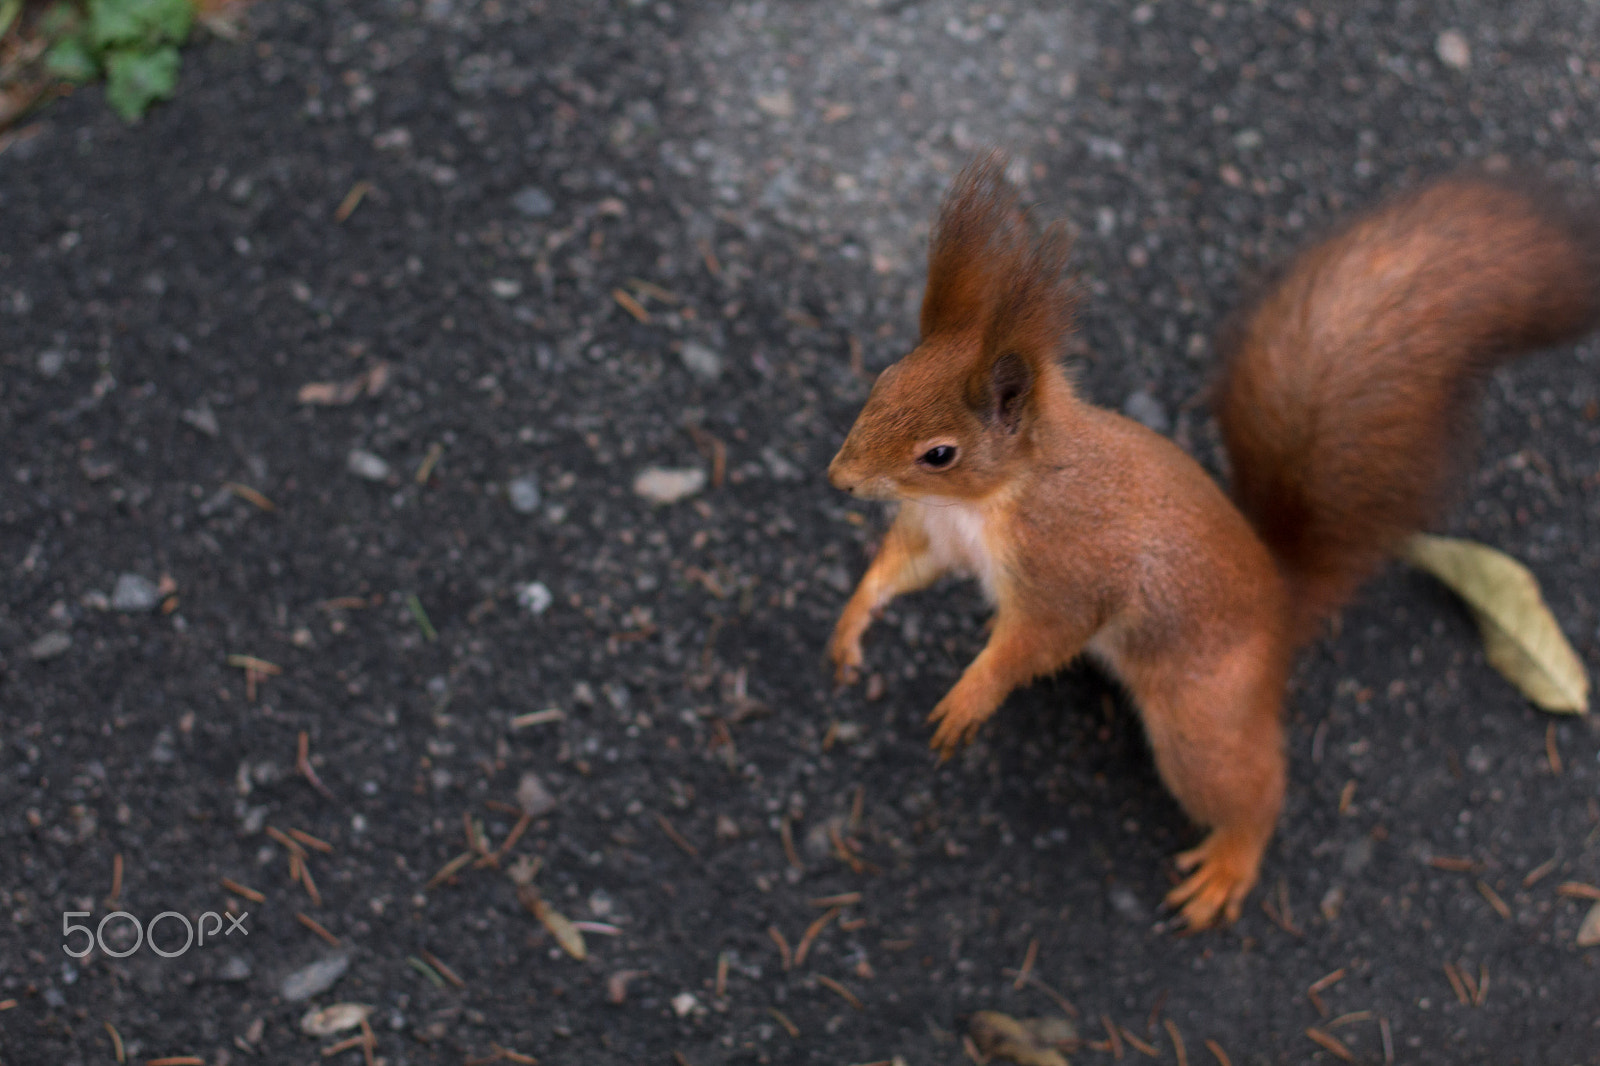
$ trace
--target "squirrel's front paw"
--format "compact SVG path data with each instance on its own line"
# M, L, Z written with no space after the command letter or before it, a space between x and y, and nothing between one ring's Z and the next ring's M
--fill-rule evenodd
M850 685L859 680L864 661L864 657L859 636L851 637L841 631L836 633L830 643L828 655L835 668L835 681L841 685Z
M929 715L928 722L938 724L929 745L939 752L941 760L950 759L961 746L971 742L987 714L975 713L964 707L951 695L946 696Z

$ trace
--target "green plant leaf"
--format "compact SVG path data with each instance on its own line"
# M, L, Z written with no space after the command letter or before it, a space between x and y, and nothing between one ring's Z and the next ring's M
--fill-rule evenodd
M46 69L53 75L74 82L83 83L96 79L100 72L98 64L80 37L70 36L59 40L47 51L45 58Z
M102 50L118 47L143 46L150 49L163 44L182 44L187 38L195 15L190 0L88 0L91 42L95 48Z
M187 40L195 18L195 9L192 0L137 0L141 10L141 16L146 25L160 36L165 43L182 44Z
M151 50L117 49L108 53L106 59L107 83L106 95L108 104L128 122L136 121L156 100L171 98L176 87L180 61L177 49L170 45Z
M97 51L102 52L118 46L131 46L139 44L143 37L143 25L137 14L137 0L88 0L88 21L90 44Z
M1588 706L1589 681L1582 662L1568 643L1545 604L1536 580L1526 568L1505 554L1469 541L1419 534L1406 541L1402 553L1406 561L1434 575L1467 602L1480 626L1487 660L1531 700L1544 710L1568 713L1586 713Z

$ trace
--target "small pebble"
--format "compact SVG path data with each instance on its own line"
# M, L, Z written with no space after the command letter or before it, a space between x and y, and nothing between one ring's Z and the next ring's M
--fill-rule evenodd
M518 804L522 811L531 818L540 818L557 808L557 800L550 792L536 773L530 771L522 774L516 792Z
M769 446L762 449L761 454L762 459L772 477L781 481L789 481L800 480L804 478L804 472L794 463L778 452L776 448Z
M114 609L125 612L141 612L151 610L159 603L161 596L158 586L148 579L134 573L123 573L118 577L111 599L111 605Z
M633 484L635 494L655 504L670 504L697 494L704 489L707 479L705 471L699 468L649 468L638 475Z
M1125 887L1118 886L1111 889L1109 895L1109 900L1113 909L1123 917L1135 920L1139 920L1145 917L1145 911L1134 893Z
M216 437L219 432L219 423L214 413L206 402L203 400L193 408L183 411L180 417L183 421L209 437Z
M382 457L360 448L351 450L347 458L347 471L366 480L377 482L385 481L390 473L390 466Z
M626 685L619 682L609 681L602 685L602 691L614 710L625 715L629 709L631 702L631 694Z
M222 963L215 973L216 980L226 982L236 982L248 980L252 976L253 970L248 960L240 956L232 956Z
M240 499L227 487L223 486L200 504L198 508L199 514L205 518L227 509Z
M516 193L512 199L513 207L523 215L531 217L546 217L554 211L555 205L550 196L541 189L533 186L527 186Z
M515 479L507 484L507 492L510 504L513 510L520 514L531 514L536 512L541 504L540 484L535 475L526 475Z
M517 592L517 603L534 615L540 615L553 604L553 594L542 582L532 581L518 587Z
M1336 921L1342 909L1345 897L1345 890L1339 886L1332 886L1324 895L1319 905L1320 912L1325 920L1330 923Z
M488 283L493 294L500 299L507 300L513 299L521 294L522 288L520 281L509 278L495 278Z
M793 116L796 109L792 94L786 89L780 89L774 92L765 94L758 94L755 99L757 107L766 114L775 118L788 118Z
M149 750L148 757L150 761L159 764L170 764L176 761L179 756L174 747L175 739L171 728L163 727L158 733Z
M60 656L70 649L72 642L71 634L60 630L47 633L33 641L28 647L28 655L35 661L44 661Z
M279 994L287 1002L300 1002L320 994L333 986L348 970L350 960L348 955L339 954L320 960L291 973L281 982Z
M1370 837L1360 836L1347 845L1341 858L1341 869L1344 874L1352 877L1361 872L1370 862L1373 856L1373 844Z
M1471 65L1472 58L1470 45L1462 32L1452 28L1441 32L1436 41L1436 55L1447 66L1458 71L1466 71Z
M707 346L694 341L685 341L679 356L685 366L695 378L705 382L716 381L723 369L723 358L718 352Z
M53 378L62 370L65 364L65 356L60 350L51 349L39 353L36 360L36 366L39 373L46 378Z

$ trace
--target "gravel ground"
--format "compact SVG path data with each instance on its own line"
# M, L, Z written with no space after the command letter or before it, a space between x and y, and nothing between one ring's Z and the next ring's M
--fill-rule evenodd
M1600 186L1600 7L1577 0L1387 4L900 2L704 4L353 0L256 4L243 39L192 48L177 99L125 128L91 89L56 104L0 150L0 909L0 1062L307 1062L351 1034L308 1035L301 1019L340 1001L369 1006L373 1053L387 1063L958 1063L974 1011L1057 1016L1072 1004L1086 1062L1149 1049L1164 1062L1253 1062L1600 1063L1600 953L1574 944L1589 903L1557 887L1600 883L1600 737L1589 721L1540 715L1486 666L1471 619L1437 586L1396 566L1303 659L1290 701L1291 795L1259 889L1236 927L1180 939L1159 908L1175 851L1198 838L1154 776L1137 724L1102 675L1077 669L1015 695L964 757L936 766L922 719L982 644L982 606L971 587L947 585L898 603L869 640L869 684L835 694L820 652L883 517L829 489L821 473L877 372L913 343L928 216L970 152L999 142L1040 217L1073 220L1085 301L1070 357L1086 395L1164 428L1216 469L1215 432L1201 404L1217 324L1252 278L1347 209L1465 160L1512 162ZM1498 373L1486 398L1483 446L1450 528L1527 561L1592 673L1600 662L1600 346L1593 341ZM95 925L117 908L147 925L159 914L247 913L243 926L167 959L115 918L87 958L62 922ZM564 919L582 925L586 959L563 949ZM166 918L154 944L175 952L182 931Z

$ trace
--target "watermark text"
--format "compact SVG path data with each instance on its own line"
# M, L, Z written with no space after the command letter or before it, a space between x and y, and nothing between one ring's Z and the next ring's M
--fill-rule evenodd
M63 913L63 951L73 958L83 958L98 946L102 953L113 958L128 957L144 946L162 957L173 958L183 955L192 947L205 945L208 937L213 940L238 932L248 937L249 931L244 924L250 912L220 914L214 911L203 912L194 922L180 912L168 910L158 913L146 924L128 911L117 910L104 915L95 926L76 923L74 919L91 917L91 911L71 911ZM166 923L161 938L169 943L164 947L156 941L156 929L162 922ZM74 943L73 936L82 933L83 939ZM181 926L181 945L176 939ZM111 936L107 938L108 924Z

